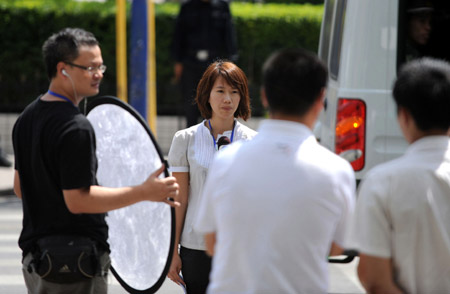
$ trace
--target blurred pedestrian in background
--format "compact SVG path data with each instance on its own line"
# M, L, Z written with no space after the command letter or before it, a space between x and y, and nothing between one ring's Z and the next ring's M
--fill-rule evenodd
M3 152L1 148L0 149L0 167L11 167L12 163L9 161L5 153Z
M183 3L176 21L171 52L172 50L172 56L175 61L174 70L174 80L181 83L181 93L184 105L184 110L187 123L186 128L197 124L200 117L200 113L197 106L194 102L196 88L199 81L208 65L212 62L219 58L236 62L237 58L237 44L235 30L233 24L228 2L223 0L190 0Z
M424 56L424 52L426 47L429 41L432 29L432 20L434 9L431 1L427 0L410 0L408 4L407 14L408 24L407 30L408 30L406 46L406 61L410 61L417 58Z

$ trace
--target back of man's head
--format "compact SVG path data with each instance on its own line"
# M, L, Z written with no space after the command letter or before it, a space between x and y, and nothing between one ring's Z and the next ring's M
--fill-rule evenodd
M410 112L417 126L421 131L438 130L447 130L450 126L450 64L444 61L430 58L422 58L411 62L402 67L394 84L393 95L398 108L403 108Z
M98 42L93 34L82 29L78 28L65 28L49 37L42 47L43 56L47 71L48 78L51 79L56 76L56 67L59 62L71 62L77 58L79 54L79 50L80 46L94 46L98 45Z
M302 116L307 112L318 97L322 89L326 87L328 74L325 66L318 58L315 54L301 49L285 49L274 53L267 59L263 67L263 85L269 106L271 112L278 112L289 115Z

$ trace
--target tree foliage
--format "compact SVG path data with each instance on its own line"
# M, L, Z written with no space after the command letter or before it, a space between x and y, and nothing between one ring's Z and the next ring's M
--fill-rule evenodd
M94 33L101 44L103 59L108 68L101 89L101 95L116 95L116 86L115 1L107 1L103 3L60 0L1 0L0 5L0 31L2 38L0 46L0 111L19 111L27 104L48 89L48 82L42 60L41 47L45 40L53 33L65 27L81 27ZM238 64L248 76L249 80L253 107L257 115L261 113L259 99L260 75L262 64L269 54L278 49L292 47L301 47L317 52L323 5L299 4L269 4L232 2L231 9L238 37L239 57ZM170 48L175 19L179 10L179 3L155 4L157 79L158 114L175 114L181 102L179 92L171 82L173 71L173 61L170 55ZM130 38L130 7L128 2L128 38Z

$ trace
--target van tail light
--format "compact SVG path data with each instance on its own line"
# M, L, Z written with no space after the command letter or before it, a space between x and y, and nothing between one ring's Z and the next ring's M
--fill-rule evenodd
M365 142L366 106L363 100L357 99L346 99L340 98L338 101L336 125L335 134L336 132L335 141L335 153L348 160L351 164L354 170L357 171L361 170L364 166L365 162Z

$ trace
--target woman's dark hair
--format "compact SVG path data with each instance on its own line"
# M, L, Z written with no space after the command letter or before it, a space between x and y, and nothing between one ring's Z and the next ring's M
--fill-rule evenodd
M222 77L231 86L238 89L240 97L239 105L233 117L241 118L246 121L251 115L250 101L247 77L241 69L233 63L228 61L219 60L211 64L204 73L197 87L197 94L195 100L202 116L206 119L210 119L212 116L212 109L209 103L210 94L215 83L218 77Z
M45 65L46 65L48 78L51 79L56 76L57 66L58 62L71 62L79 56L79 48L82 46L98 46L99 44L94 35L91 33L79 28L65 28L49 37L43 45L42 49Z

